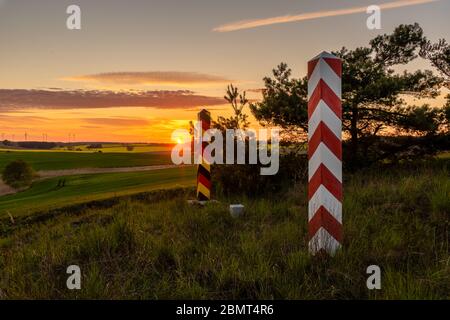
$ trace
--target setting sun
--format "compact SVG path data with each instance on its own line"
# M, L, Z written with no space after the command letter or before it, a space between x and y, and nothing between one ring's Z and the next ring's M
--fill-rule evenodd
M191 140L191 136L189 134L186 130L177 130L173 133L172 137L172 141L178 144L183 144L187 143Z

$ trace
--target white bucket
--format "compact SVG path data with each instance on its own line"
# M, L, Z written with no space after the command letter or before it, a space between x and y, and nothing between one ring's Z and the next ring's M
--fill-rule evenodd
M241 216L243 214L244 210L244 205L240 204L232 204L228 207L230 208L230 212L231 216L236 217L234 218Z

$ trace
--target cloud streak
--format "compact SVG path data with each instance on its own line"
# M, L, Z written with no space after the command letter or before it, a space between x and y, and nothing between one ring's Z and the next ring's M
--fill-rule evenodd
M121 118L115 117L117 118L87 118L82 120L85 122L91 124L105 126L105 125L110 126L120 127L135 126L141 126L143 127L148 126L154 124L155 121L151 121L146 119L136 118Z
M120 91L120 92L105 90L38 90L16 89L0 89L0 112L31 109L80 109L101 108L124 107L144 107L166 109L182 109L203 106L210 106L223 105L226 101L222 98L199 95L189 90L163 91Z
M195 72L180 72L153 71L149 72L115 72L94 74L77 76L65 78L63 80L88 82L92 82L108 84L127 85L159 85L178 86L205 85L229 83L231 80L223 77Z
M348 15L366 12L367 6L362 7L354 7L335 10L313 12L301 14L280 16L262 19L247 20L234 22L217 27L212 30L215 32L229 32L246 29L250 29L270 25L294 22L317 19L329 17ZM403 0L401 1L397 1L379 4L378 5L381 9L385 10L430 3L442 0Z

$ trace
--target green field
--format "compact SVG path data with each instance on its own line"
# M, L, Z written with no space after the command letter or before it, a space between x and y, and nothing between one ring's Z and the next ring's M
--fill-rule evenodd
M192 193L178 190L146 194L139 197L129 196L101 206L69 211L60 210L49 219L32 222L7 222L13 229L0 235L0 298L7 299L246 299L450 299L449 233L450 199L449 159L412 166L381 167L345 176L343 209L344 237L343 247L335 257L313 257L308 253L307 218L307 183L303 183L282 194L272 194L257 199L237 198L233 200L245 204L246 212L241 218L233 219L228 212L230 199L219 197L220 202L201 207L188 205L186 200L192 197ZM82 273L82 289L70 291L66 287L66 267L75 264L81 267ZM366 268L375 264L381 267L381 290L368 291Z
M34 182L30 189L12 195L8 195L0 197L0 219L7 215L8 210L13 216L17 216L58 207L128 194L142 192L151 190L193 186L195 182L195 167L182 167L169 169L139 172L78 175L48 179ZM64 187L58 186L58 181L62 179L66 180Z
M129 153L104 153L92 152L88 153L84 152L67 152L45 151L0 151L0 172L10 162L19 159L26 161L36 170L56 170L82 168L98 168L121 167L145 166L167 164L171 164L170 152Z
M170 145L141 144L131 144L109 143L103 143L101 149L89 149L88 144L84 144L72 146L73 150L82 150L77 152L90 152L97 151L101 150L102 152L109 153L133 153L156 152L166 152L171 150L172 146ZM60 147L52 150L58 151L73 152L66 147ZM132 146L133 150L129 151L127 148L127 145Z

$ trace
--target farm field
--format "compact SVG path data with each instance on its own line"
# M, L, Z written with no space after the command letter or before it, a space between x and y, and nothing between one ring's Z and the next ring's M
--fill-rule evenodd
M170 164L171 162L170 152L165 152L129 153L123 153L73 152L45 151L40 150L26 151L0 151L0 172L5 166L12 161L20 159L29 163L36 171L45 170L57 170L83 168L99 168L122 167L145 166L153 165Z
M125 144L103 143L102 148L94 149L88 148L88 144L76 145L72 146L73 150L68 150L67 147L62 147L51 149L55 151L73 152L93 152L101 150L102 152L109 153L134 153L157 152L170 152L172 145L156 144ZM132 150L127 149L127 146L131 146Z
M0 219L9 213L14 216L22 215L53 208L116 196L147 191L151 190L193 186L195 183L195 167L181 167L177 168L150 171L119 173L109 173L78 175L74 175L63 177L59 177L35 181L29 189L15 194L0 197ZM61 179L65 180L64 187L59 184Z
M129 196L108 207L86 209L75 214L65 214L63 210L51 219L20 226L12 232L0 236L0 294L3 299L25 298L30 299L82 299L86 298L123 299L385 299L450 299L449 233L450 196L449 160L441 160L414 166L401 166L370 169L346 176L344 204L344 248L332 259L312 257L308 252L306 182L284 193L255 199L242 198L230 199L219 197L220 202L201 208L188 205L186 199L191 198L193 189L148 193L138 198ZM66 266L78 264L83 271L83 290L65 290ZM366 267L374 263L382 268L382 290L368 291L366 285ZM246 205L245 215L237 219L231 217L227 206L230 201L240 201Z

